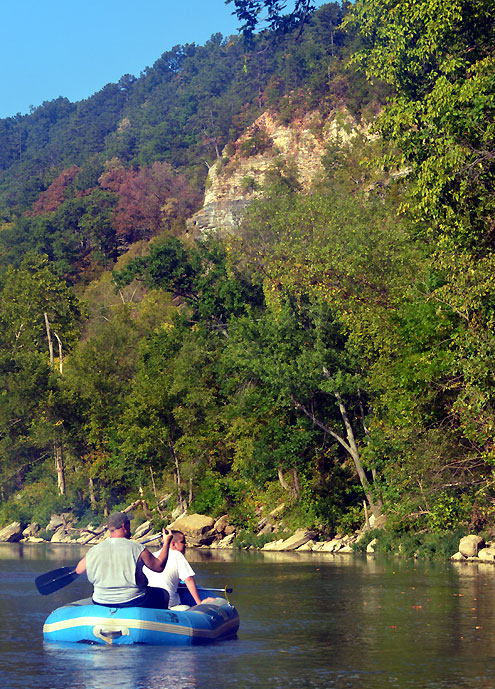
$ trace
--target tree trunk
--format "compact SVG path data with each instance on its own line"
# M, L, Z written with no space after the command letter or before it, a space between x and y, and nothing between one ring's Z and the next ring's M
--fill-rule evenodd
M89 477L88 481L89 491L90 503L91 507L95 512L97 509L97 503L94 486L94 482L92 477Z
M156 506L156 508L161 518L164 519L165 516L160 507L160 501L158 495L154 478L154 475L153 470L151 466L149 466L150 471L153 490L155 498Z
M65 495L66 488L65 483L65 474L63 458L63 451L61 442L58 439L53 442L55 467L57 475L57 484L60 495ZM44 317L48 344L50 363L50 369L54 370L54 358L53 343L50 325L47 313L44 311ZM63 371L62 346L59 336L55 333L59 344L60 362L60 373L62 374Z
M283 475L283 471L282 471L281 467L278 467L278 477L281 485L284 490L288 491L291 489L290 488L285 479Z
M56 331L54 331L55 337L57 338L59 350L59 369L60 375L63 375L63 354L62 343L60 338Z
M53 343L52 341L50 325L47 313L44 311L44 317L47 336L49 353L50 363L50 367L53 371L54 362Z
M294 495L298 500L300 497L300 484L299 479L298 472L296 467L293 467L292 471L293 479L293 489Z
M354 462L356 470L370 507L372 514L376 517L380 516L382 504L379 500L376 503L371 492L371 488L362 465L353 430L348 415L346 408L339 393L334 393L338 403L339 409L345 425L350 452Z
M369 517L368 508L366 500L364 500L363 503L365 515L365 523L367 528L369 529L370 527Z
M184 500L182 494L181 486L181 482L180 467L177 455L176 456L175 449L173 443L169 441L170 450L175 464L175 474L177 489L177 500L178 508L183 512L185 508L184 505Z
M65 473L64 468L62 447L60 441L54 441L54 450L55 464L57 476L57 483L59 492L61 495L65 495Z
M340 412L346 428L347 440L335 432L316 418L312 412L311 412L293 398L292 399L295 408L301 411L309 417L315 425L323 430L333 437L351 456L359 479L372 514L376 517L380 516L382 504L380 500L375 501L371 489L369 482L363 469L358 449L356 444L352 426L349 419L347 411L339 393L334 393L338 403Z

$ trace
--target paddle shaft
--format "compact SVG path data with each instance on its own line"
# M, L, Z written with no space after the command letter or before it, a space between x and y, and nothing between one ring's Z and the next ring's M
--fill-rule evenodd
M198 591L202 590L207 591L217 592L228 593L232 593L233 589L231 587L223 588L211 588L207 586L197 586Z

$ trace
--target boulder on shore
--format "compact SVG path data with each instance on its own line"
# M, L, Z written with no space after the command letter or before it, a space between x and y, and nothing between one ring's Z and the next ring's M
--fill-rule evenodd
M225 533L225 530L228 525L228 515L224 515L219 518L219 520L218 518L214 524L214 529L216 533L221 535Z
M136 540L140 540L146 536L151 538L152 532L151 534L152 528L150 521L146 521L140 525L135 531L133 538Z
M309 541L315 536L315 533L304 529L299 529L291 536L282 543L281 550L288 551L295 550L306 544Z
M188 541L192 545L207 545L211 543L215 536L215 520L204 515L196 514L190 515L183 515L174 521L168 528L174 530L178 530L184 533Z
M235 538L235 532L226 536L219 541L215 541L211 544L211 548L219 549L223 549L232 548L232 543Z
M484 545L484 539L477 535L469 535L460 539L459 548L459 552L466 557L473 557L477 556L479 551Z
M46 527L46 530L55 532L61 527L67 528L68 524L71 523L73 518L71 513L67 512L59 515L52 513L50 521Z
M38 534L41 530L41 526L36 522L32 522L23 530L22 534L23 538L37 537Z
M282 550L282 546L284 542L284 539L280 539L278 540L269 542L264 545L262 549L264 551L278 551Z
M478 552L478 556L479 560L487 562L494 562L495 560L495 548L491 547L484 547L486 548L481 548Z
M71 531L61 526L54 533L51 538L51 543L72 543L74 539L71 536Z
M22 539L23 529L26 527L17 522L12 522L11 524L1 529L0 530L0 542L17 542Z

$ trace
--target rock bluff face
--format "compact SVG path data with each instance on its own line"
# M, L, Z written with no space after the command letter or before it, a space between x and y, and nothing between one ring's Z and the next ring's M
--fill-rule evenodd
M269 172L281 164L290 167L295 173L302 190L308 190L322 168L322 159L330 142L348 143L359 133L363 133L363 129L346 111L337 111L324 120L317 112L311 112L287 124L281 123L273 112L267 111L261 115L236 143L226 146L221 159L211 166L208 174L203 207L188 222L189 230L201 234L215 234L221 236L235 232L244 211L253 200L262 196L261 189Z

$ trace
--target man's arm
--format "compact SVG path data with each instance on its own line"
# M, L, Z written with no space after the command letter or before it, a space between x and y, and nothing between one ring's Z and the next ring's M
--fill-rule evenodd
M172 533L165 529L163 531L163 545L161 550L156 557L146 548L142 552L139 559L151 570L155 572L161 572L164 570L168 557L169 546L172 539Z
M186 578L185 577L184 581L196 604L198 605L202 602L198 592L194 577L195 576L190 576Z
M86 570L86 556L84 556L79 562L76 567L76 570L75 570L77 574L81 574L85 572Z
M196 603L198 605L201 603L206 603L216 600L212 597L208 597L204 599L200 598L195 581L194 576L190 576L186 578L185 577L184 582Z

